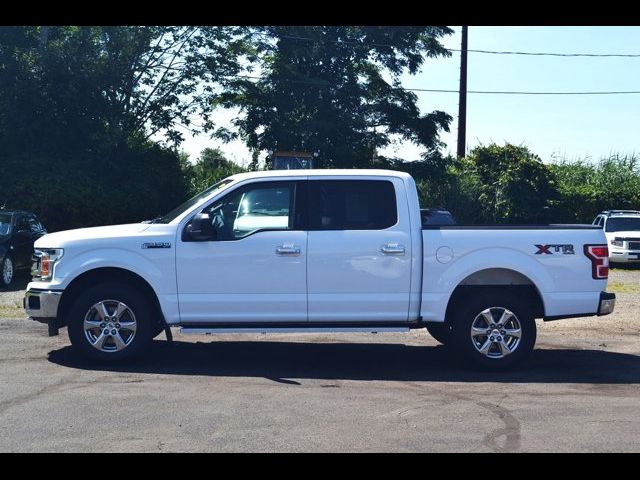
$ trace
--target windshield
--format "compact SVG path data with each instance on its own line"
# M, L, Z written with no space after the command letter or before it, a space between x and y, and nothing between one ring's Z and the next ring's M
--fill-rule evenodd
M0 213L0 235L4 236L5 235L9 235L11 231L11 215L2 213Z
M161 217L154 220L153 223L169 223L176 218L206 197L225 187L234 180L229 179L224 179L213 185L202 192L191 198Z
M640 231L640 217L625 217L621 218L609 218L606 223L605 228L605 232L630 231Z

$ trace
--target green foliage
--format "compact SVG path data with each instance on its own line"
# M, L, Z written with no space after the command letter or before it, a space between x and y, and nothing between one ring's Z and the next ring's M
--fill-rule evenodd
M493 223L542 223L549 214L549 208L557 196L554 180L548 167L526 147L507 144L502 147L495 144L474 148L466 159L467 167L472 175L476 175L479 183L479 194L477 199L482 211L483 221Z
M596 163L581 161L570 162L565 160L549 165L556 179L560 196L557 209L558 216L562 222L591 222L600 211L608 209L640 209L640 163L635 155L625 156L613 155Z
M460 223L476 224L491 223L539 223L553 220L553 211L557 197L554 178L548 166L526 148L507 144L503 146L493 144L476 148L466 158L456 159L433 152L423 155L422 161L412 162L388 161L381 166L410 172L416 180L422 208L443 207L451 211Z
M246 170L226 158L223 152L216 148L205 148L194 165L189 164L184 166L185 175L189 185L189 195L193 196L226 177L246 171Z
M40 215L50 231L80 226L138 221L166 212L187 197L189 188L181 167L185 164L174 151L161 145L179 145L185 126L189 127L193 115L198 114L205 129L212 127L210 102L215 79L238 71L236 52L242 49L232 28L161 27L8 27L0 30L0 200L13 208L29 209ZM153 142L151 138L165 138L165 142Z
M446 27L367 27L345 26L338 27L278 26L277 27L247 27L246 36L253 49L249 68L260 72L261 79L235 78L223 82L224 90L217 99L217 105L240 108L243 114L235 120L236 132L218 131L219 137L227 139L240 136L253 151L291 150L317 152L324 167L368 167L373 163L377 150L389 145L394 135L432 149L439 146L438 131L447 130L452 117L438 110L421 116L416 103L416 95L400 87L400 75L405 72L416 73L427 57L451 55L437 40L453 31Z
M76 227L136 222L155 217L170 210L184 200L188 196L187 185L175 153L155 145L136 146L124 145L115 150L104 152L85 151L82 157L50 155L14 155L0 160L2 171L0 178L0 201L7 201L7 207L23 209L36 212L50 232Z
M224 140L241 137L253 153L249 170L258 170L260 153L275 150L317 151L324 167L376 167L407 171L415 177L422 207L448 207L461 223L487 223L590 222L599 211L609 208L640 208L640 163L636 156L613 156L596 163L566 160L546 165L524 146L480 146L462 159L441 155L439 130L447 131L452 118L444 112L419 113L416 96L400 87L400 75L419 71L428 57L451 55L438 41L452 31L445 27L286 27L8 27L0 28L0 203L38 213L50 231L83 226L139 221L163 214L188 197L226 176L243 171L216 149L205 149L194 164L177 151L186 130L212 132ZM377 152L398 138L417 143L426 149L421 159L413 162L379 156ZM212 115L217 106L240 108L234 131L217 128ZM242 72L261 77L258 81L238 75Z
M372 164L372 168L379 168L401 171L411 174L416 181L420 203L425 208L443 207L451 198L456 179L453 169L456 163L453 157L444 155L438 151L431 151L422 155L421 159L417 161L406 161L396 158L377 157Z

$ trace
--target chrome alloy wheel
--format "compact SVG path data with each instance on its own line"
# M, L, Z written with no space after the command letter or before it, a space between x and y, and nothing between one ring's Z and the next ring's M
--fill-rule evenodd
M512 353L517 349L521 341L522 331L521 325L516 315L509 310L503 307L491 307L484 310L477 315L472 324L471 329L471 339L477 351L488 358L497 359L503 358Z
M13 278L14 273L14 269L13 264L11 258L8 256L4 259L2 271L2 275L3 281L5 285L9 285Z
M135 316L130 308L125 304L117 300L102 300L92 306L86 314L84 320L84 329L85 337L94 348L103 352L116 352L124 349L131 344L136 334L137 324Z

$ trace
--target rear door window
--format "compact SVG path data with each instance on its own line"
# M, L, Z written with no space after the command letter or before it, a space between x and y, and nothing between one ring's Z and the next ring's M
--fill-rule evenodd
M307 194L306 229L311 230L381 230L391 227L397 223L397 210L395 190L392 182L385 180L310 180L307 184Z

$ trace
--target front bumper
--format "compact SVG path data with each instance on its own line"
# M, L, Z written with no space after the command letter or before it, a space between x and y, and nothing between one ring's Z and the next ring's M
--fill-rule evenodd
M597 314L599 316L610 314L614 311L615 305L616 296L614 293L602 292L600 294L599 306Z
M620 250L610 250L609 261L611 263L636 263L640 262L640 251Z
M23 305L28 316L37 319L53 319L57 318L59 305L63 291L47 290L30 289L26 291L23 301Z

